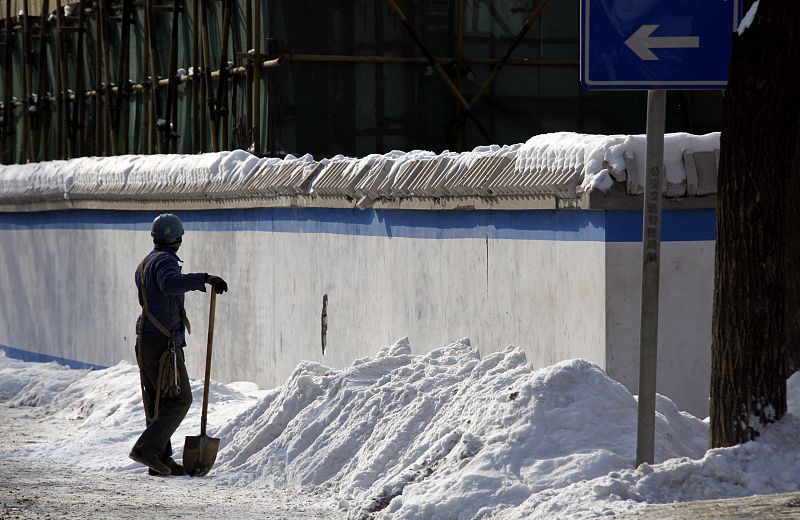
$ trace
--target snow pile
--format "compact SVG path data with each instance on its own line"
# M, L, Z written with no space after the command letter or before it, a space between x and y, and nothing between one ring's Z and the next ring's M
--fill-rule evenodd
M651 504L799 490L800 474L800 376L789 380L790 414L767 429L759 439L736 447L706 451L708 424L676 409L671 400L657 397L657 463L635 468L636 398L591 363L576 359L534 371L520 350L510 347L482 358L466 339L422 355L413 355L406 339L339 371L311 362L301 363L284 385L264 393L244 384L212 385L208 434L223 439L216 466L208 478L221 485L307 490L335 498L355 517L366 515L385 518L585 518L627 511ZM0 356L0 400L18 405L39 403L42 413L58 413L74 420L81 443L69 439L18 448L23 455L107 471L143 472L125 458L143 423L136 368L126 363L97 372L67 370L51 364L20 363ZM179 455L184 435L197 435L201 386L193 381L194 406L173 441Z
M70 369L54 363L28 363L8 358L0 348L0 402L6 406L32 406L31 415L38 417L53 415L73 423L75 430L65 433L64 438L42 445L34 445L24 449L31 456L69 466L78 466L82 469L142 472L142 468L128 459L127 454L144 428L145 418L141 397L138 368L125 361L106 369L94 371ZM209 403L209 428L226 423L251 406L266 393L251 383L237 383L226 385L212 382ZM191 381L193 405L173 439L173 447L177 458L182 453L184 436L198 434L203 390L202 381ZM80 436L80 442L75 442L75 436Z
M795 404L780 422L770 425L757 440L733 447L709 450L699 461L686 457L675 458L656 465L643 464L639 468L618 470L601 477L573 484L561 489L553 489L530 497L518 507L504 511L500 518L519 520L531 518L546 518L550 515L565 518L582 518L596 514L608 514L639 505L731 498L799 491L800 486L800 409ZM800 380L795 376L790 382L790 391L796 396L800 395ZM659 431L656 443L663 442Z
M95 157L19 165L0 166L0 203L24 203L60 200L197 200L306 195L312 197L330 196L373 200L409 197L494 196L535 196L546 195L568 198L593 190L607 191L615 181L622 182L630 177L638 180L632 191L639 193L644 177L646 138L642 135L616 136L590 135L561 132L536 136L523 144L482 146L468 152L395 151L358 158L340 156L316 162L312 156L276 158L258 158L243 150L192 155L170 155ZM682 196L687 193L687 169L683 154L718 150L719 132L701 136L679 133L665 136L665 164L668 196Z
M589 362L574 360L534 372L519 349L509 348L481 359L477 350L464 341L414 357L407 342L401 341L339 372L309 362L299 366L287 384L219 434L233 437L219 459L218 478L297 488L320 488L337 492L350 506L369 512L383 511L404 518L446 517L449 511L460 511L461 518L471 518L520 503L535 493L606 474L634 464L636 404L632 395ZM697 419L680 415L668 401L662 400L660 426L670 433L677 426L685 435L667 435L659 447L660 460L680 455L702 456L706 442L706 427Z
M76 370L54 363L42 364L28 363L7 358L4 351L0 350L0 402L13 407L23 406L38 407L46 407L52 404L54 398L70 385L85 376L85 371Z

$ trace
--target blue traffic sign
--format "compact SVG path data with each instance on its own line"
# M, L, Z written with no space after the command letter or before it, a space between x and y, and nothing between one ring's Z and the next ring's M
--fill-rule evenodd
M731 48L732 32L737 29L741 11L741 0L581 0L581 83L588 89L721 89L726 85Z

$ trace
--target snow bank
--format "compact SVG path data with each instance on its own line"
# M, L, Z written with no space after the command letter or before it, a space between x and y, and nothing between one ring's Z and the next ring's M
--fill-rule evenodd
M136 439L144 429L145 419L141 398L138 367L124 361L106 369L93 371L70 369L54 363L28 363L8 358L0 347L0 403L6 406L32 406L30 414L39 418L52 414L75 424L74 431L66 432L63 438L45 445L32 446L22 450L37 458L89 470L134 471L142 472L142 468L128 459L127 455ZM209 404L209 428L230 421L265 394L250 383L243 383L224 385L212 381ZM202 381L192 381L192 396L195 403L173 439L173 446L177 457L181 454L185 435L198 435L200 408L203 392Z
M53 399L67 387L83 377L86 372L79 370L72 370L68 367L60 365L54 362L45 364L38 364L19 361L6 357L5 352L0 349L0 402L13 407L23 406L40 407L46 407L52 403Z
M339 372L314 364L301 364L286 385L220 433L233 437L219 459L218 478L296 488L319 488L334 491L351 506L367 512L383 511L402 518L434 518L459 510L459 518L471 518L520 503L535 493L631 466L635 457L636 402L630 393L592 364L577 359L534 372L521 351L512 347L481 359L477 350L464 340L421 356L413 356L405 339ZM701 456L705 448L706 427L696 419L678 414L666 399L661 405L660 426L670 432L676 427L667 424L663 409L686 435L668 435L658 448L660 460L680 455Z
M706 451L708 424L676 409L671 400L657 397L657 464L635 468L636 398L596 366L583 360L571 360L538 370L531 368L521 351L512 347L482 358L466 339L418 356L404 339L340 371L310 362L301 363L283 386L264 392L245 384L212 385L209 434L223 439L217 463L209 478L219 485L297 489L333 496L355 517L372 514L384 518L583 518L618 513L651 504L799 490L800 474L800 375L789 380L789 416L766 429L759 440L731 448ZM41 413L58 413L74 419L80 444L71 439L20 448L20 452L64 464L116 471L143 471L125 459L143 423L136 368L126 363L97 372L70 370L51 364L22 363L0 356L0 399L7 405L39 404ZM201 386L193 381L192 389L196 402L173 441L179 454L184 435L196 435Z
M371 200L409 197L500 196L537 196L546 195L569 198L591 190L607 191L615 180L621 182L634 175L636 179L644 179L646 138L642 135L610 136L561 132L534 136L524 144L482 146L468 152L393 151L382 155L375 154L362 158L338 156L317 162L309 154L299 158L289 155L283 159L259 158L241 150L193 155L170 155L95 157L19 165L0 166L0 203L25 203L60 200L208 200L305 195L311 197L331 196ZM665 136L665 165L669 196L686 195L687 173L684 156L688 153L712 151L719 149L719 132L700 136L678 133Z

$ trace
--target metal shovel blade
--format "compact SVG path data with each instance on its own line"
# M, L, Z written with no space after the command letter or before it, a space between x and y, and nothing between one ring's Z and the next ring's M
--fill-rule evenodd
M186 436L183 454L183 464L189 475L194 476L203 476L207 475L214 465L217 455L221 439L208 437L207 435L200 435L198 436Z
M210 378L215 312L216 292L212 288L210 303L206 359L200 434L199 436L186 436L183 455L183 464L189 475L194 476L205 476L214 465L219 447L220 439L208 437L206 433L209 396Z

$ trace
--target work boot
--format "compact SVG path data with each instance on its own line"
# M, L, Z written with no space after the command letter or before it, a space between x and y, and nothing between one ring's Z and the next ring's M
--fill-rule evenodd
M162 462L154 452L150 453L145 453L134 447L128 456L133 460L148 467L153 471L161 475L166 476L171 474L170 468L163 462Z
M178 463L170 457L167 461L165 461L171 472L171 476L184 476L188 475L188 473L184 466Z
M184 467L180 464L170 457L162 462L164 462L170 470L170 476L184 476L189 474ZM158 473L152 469L148 469L148 474L151 476L169 476Z

